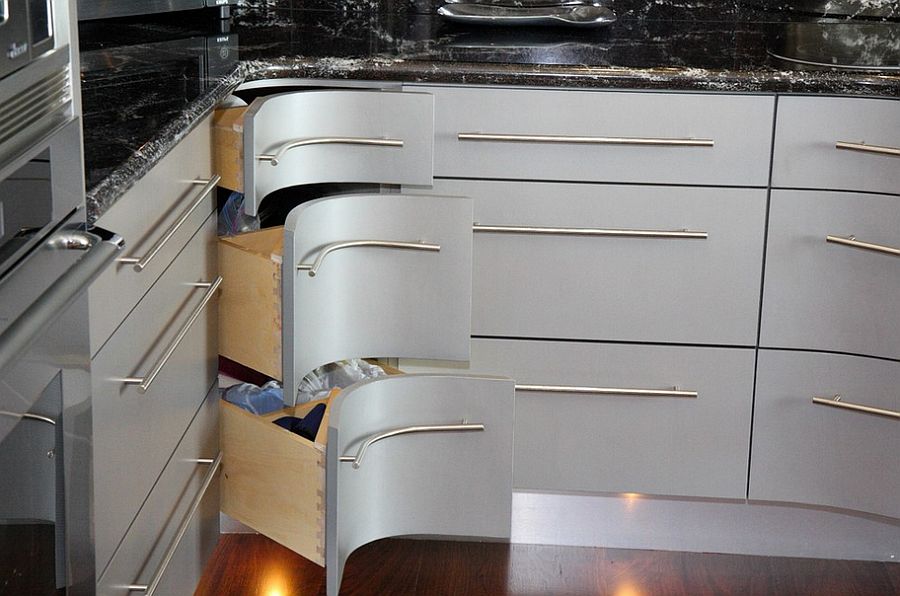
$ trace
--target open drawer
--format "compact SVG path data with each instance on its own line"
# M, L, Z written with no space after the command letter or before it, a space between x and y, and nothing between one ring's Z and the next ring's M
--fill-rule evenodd
M292 91L258 98L247 108L229 108L218 111L214 119L214 138L217 166L222 167L224 186L245 193L245 211L254 216L262 199L272 191L294 185L337 182L427 185L431 183L433 172L433 98L430 94L394 91L346 90Z
M257 417L223 401L222 405L221 447L223 454L222 511L327 569L328 595L337 594L345 560L357 547L388 536L429 534L509 539L512 489L513 381L501 378L436 375L397 375L366 380L349 387L331 400L329 412L315 441L309 441L271 423L285 413ZM298 416L313 406L304 404Z

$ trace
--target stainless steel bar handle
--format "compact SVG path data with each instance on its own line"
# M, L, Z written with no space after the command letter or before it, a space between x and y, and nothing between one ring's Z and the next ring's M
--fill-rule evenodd
M138 385L138 391L142 393L147 391L155 379L162 370L203 310L213 297L223 281L223 277L219 276L212 282L204 282L193 284L195 287L208 288L201 301L193 311L190 316L147 375L143 377L127 377L118 380L125 384L132 385Z
M168 242L178 231L191 215L204 201L207 196L218 184L221 178L217 175L215 175L207 181L194 181L193 184L203 184L203 188L198 193L193 200L181 215L147 252L147 253L140 257L122 257L117 259L118 263L134 265L134 269L139 272L146 268Z
M223 455L220 451L213 460L198 460L197 463L209 465L210 467L203 479L200 489L191 503L187 513L178 528L157 569L148 584L133 584L127 586L128 591L143 591L146 596L152 596L161 582L168 566L175 554L180 543L187 531L205 495L222 463Z
M349 137L313 137L315 138L298 139L284 144L273 154L261 154L256 156L256 159L262 161L269 161L273 167L278 165L280 161L287 152L293 149L306 146L329 144L337 144L367 146L392 147L402 148L404 145L404 141L399 139L381 138Z
M312 264L297 264L297 270L304 271L308 271L309 277L315 277L323 263L324 259L332 252L348 248L359 247L379 247L395 249L415 250L433 252L440 252L440 245L431 243L423 242L386 241L378 240L355 240L331 243L323 247Z
M844 141L836 141L835 146L836 149L840 149L891 156L900 156L900 148L895 147L871 145L864 143L856 143Z
M578 236L641 238L666 238L689 239L708 239L708 233L700 231L680 230L625 229L576 228L558 227L505 226L474 224L473 233L498 233L536 235L555 235Z
M49 417L41 415L30 413L16 414L18 413L7 411L0 411L0 416L3 416L44 422L53 425L57 424L55 420Z
M680 390L676 387L661 390L653 389L598 387L574 386L550 385L518 384L514 387L518 391L534 392L567 393L604 395L616 395L642 397L664 397L697 398L699 392Z
M641 137L611 137L589 136L509 134L484 133L467 132L469 133L458 133L458 141L484 141L530 143L557 144L614 145L663 146L690 147L714 147L714 140L699 138L663 138Z
M815 404L823 405L876 415L900 420L900 411L889 410L848 402L841 401L842 397L838 394L831 398L817 397L812 397L812 402Z
M826 235L826 241L828 242L882 253L896 256L900 256L900 249L888 246L871 243L858 240L853 235L845 237L830 235Z
M339 462L351 462L354 469L358 469L367 450L373 444L382 440L406 434L421 433L450 432L461 432L484 431L485 427L484 424L476 423L468 423L464 421L459 424L433 425L421 425L404 427L395 429L371 436L362 443L355 456L340 456Z

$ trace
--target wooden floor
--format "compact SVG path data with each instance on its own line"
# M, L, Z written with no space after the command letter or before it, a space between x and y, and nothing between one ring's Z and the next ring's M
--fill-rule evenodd
M503 596L516 595L702 596L707 595L880 596L900 595L900 563L856 562L671 552L389 539L364 546L353 554L346 565L341 595ZM324 570L262 536L247 534L224 535L194 596L291 596L324 595Z

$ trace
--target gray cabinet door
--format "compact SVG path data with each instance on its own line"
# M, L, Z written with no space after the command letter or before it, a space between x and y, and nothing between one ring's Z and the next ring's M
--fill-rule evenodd
M767 182L775 97L744 95L677 94L463 87L421 87L435 96L435 176L642 183L765 186Z
M900 448L900 363L854 356L803 352L761 350L759 356L749 497L753 499L805 503L856 510L900 518L900 466L897 461ZM814 396L832 400L837 394L845 405L861 405L883 410L882 415L814 403Z
M402 375L363 381L343 391L333 402L329 422L327 455L326 564L328 595L337 595L345 561L356 547L389 536L431 534L509 539L511 522L514 383L510 379L427 375Z
M472 333L476 335L738 345L756 344L766 204L765 190L443 180L435 180L434 193L473 197L476 221L473 263ZM505 228L493 232L487 225ZM685 230L702 234L681 234Z
M772 179L773 186L782 187L867 191L900 194L900 101L893 99L815 97L779 97Z
M754 349L737 349L486 339L475 339L468 371L513 377L517 386L514 462L514 484L518 489L562 491L631 492L665 495L744 499L746 493L754 367ZM427 362L400 362L406 371L433 370ZM463 367L456 367L453 372L469 372Z
M776 190L772 193L760 341L762 346L836 351L898 359L900 355L900 263L900 204L896 197L856 193ZM851 235L864 246L853 246L846 243ZM883 247L887 252L871 249Z
M347 358L380 356L393 357L404 356L464 360L468 358L471 310L472 200L463 198L366 194L325 198L300 205L289 214L285 226L283 274L283 366L286 397L290 402L302 377L318 366Z
M339 90L284 93L256 99L247 111L244 122L245 210L254 215L259 204L271 191L294 185L331 182L355 182L426 185L431 183L433 162L433 99L429 94L385 91Z

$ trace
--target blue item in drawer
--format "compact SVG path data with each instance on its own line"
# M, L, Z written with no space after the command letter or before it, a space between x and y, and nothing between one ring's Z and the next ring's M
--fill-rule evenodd
M326 404L322 403L315 406L305 417L301 418L288 416L277 419L272 422L313 442L323 419L326 408Z

